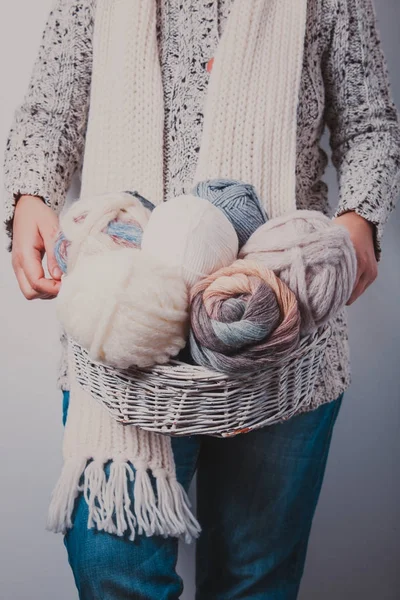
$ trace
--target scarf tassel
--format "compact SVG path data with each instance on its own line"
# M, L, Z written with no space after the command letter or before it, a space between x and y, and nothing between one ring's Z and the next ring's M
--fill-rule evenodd
M136 534L150 536L155 535L181 537L188 543L199 536L201 530L199 524L191 512L189 498L180 483L163 469L155 469L152 473L155 480L155 487L151 479L150 471L140 464L136 470L127 462L118 458L110 463L109 474L107 478L105 467L109 461L96 459L89 462L70 458L65 463L59 479L53 492L49 509L47 527L50 531L64 533L73 526L73 511L77 497L82 493L88 508L88 527L119 536L128 535L130 540L134 540Z
M81 459L72 459L65 461L58 481L52 493L48 514L47 525L47 529L56 533L65 533L67 529L72 528L72 515L76 499L80 492L80 482L81 476L85 469L87 462L87 458Z
M158 503L162 518L162 523L167 525L166 535L183 538L187 544L198 537L201 531L200 525L193 515L190 509L191 504L187 494L181 485L174 476L168 474L162 470L157 470L156 475L156 480Z

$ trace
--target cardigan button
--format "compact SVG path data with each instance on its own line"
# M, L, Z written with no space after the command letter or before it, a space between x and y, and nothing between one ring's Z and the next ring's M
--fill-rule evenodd
M210 73L212 69L214 61L214 58L212 58L208 61L207 66L207 71Z

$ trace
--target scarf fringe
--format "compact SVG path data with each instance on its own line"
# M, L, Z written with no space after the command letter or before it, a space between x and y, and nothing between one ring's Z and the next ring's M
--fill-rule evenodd
M166 472L159 470L156 475L157 495L162 518L164 523L168 524L169 530L168 536L182 537L186 543L190 543L193 538L197 538L201 531L200 525L191 512L191 503L186 493L175 477L166 474Z
M72 514L76 499L80 491L80 478L85 469L87 462L87 458L65 461L58 481L52 493L47 522L47 529L56 533L65 533L67 529L72 528Z
M64 533L73 526L73 512L76 499L81 492L88 506L88 528L92 528L119 536L129 535L129 540L134 540L136 534L149 536L156 535L177 537L184 539L187 544L200 535L201 527L190 511L191 503L185 491L176 478L170 475L163 469L155 469L152 473L155 479L155 490L150 475L150 471L140 464L135 472L131 464L119 458L111 461L108 478L104 468L110 461L97 459L90 461L70 457L65 463L52 495L48 516L47 529L56 533ZM133 503L131 500L130 489L133 484Z

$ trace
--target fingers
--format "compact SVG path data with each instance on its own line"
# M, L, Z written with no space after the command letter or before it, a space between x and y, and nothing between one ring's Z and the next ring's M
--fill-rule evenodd
M41 299L51 299L55 297L53 295L49 295L43 294L41 295L33 289L29 283L23 270L19 269L15 271L17 280L22 293L28 300L32 300L40 298Z
M355 302L376 279L378 274L378 269L376 260L374 254L365 255L357 256L357 261L358 267L356 281L351 295L346 305L349 306Z
M28 300L32 300L38 298L38 295L33 289L30 285L25 275L24 271L20 268L14 269L16 276L20 289L23 294Z
M61 275L57 270L57 266L54 254L54 239L58 229L58 218L51 209L44 204L40 198L23 196L18 202L15 214L13 228L13 246L12 263L22 293L29 299L41 298L45 299L52 298L57 295L60 288L60 281ZM42 261L44 253L48 254L47 263L51 277L47 279L43 268Z
M27 280L32 289L41 297L46 296L56 296L59 290L60 282L53 279L46 279L42 264L42 254L39 249L33 248L30 253L30 254L25 257L23 268Z
M22 252L17 256L13 258L13 266L21 291L28 300L31 300L39 298L44 299L54 298L58 293L60 286L60 280L46 279L42 264L42 251L38 245Z
M355 302L365 291L374 280L370 277L367 276L364 272L358 279L356 283L352 293L346 305L349 306Z
M356 278L351 295L346 304L346 306L349 306L359 297L360 293L359 287L362 273L362 272L358 261L357 267L357 271Z
M360 296L361 296L364 290L363 286L361 284L361 280L360 278L352 293L346 305L349 306L355 302L358 298Z

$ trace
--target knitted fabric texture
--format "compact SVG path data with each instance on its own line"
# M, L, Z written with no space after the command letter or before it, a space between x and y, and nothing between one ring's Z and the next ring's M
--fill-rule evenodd
M191 321L190 344L191 353L196 363L231 375L248 373L279 362L290 356L297 347L299 340L300 316L295 296L283 282L271 271L254 261L237 260L232 266L220 270L194 286L191 292Z
M97 0L93 46L93 71L91 84L89 120L86 138L82 178L82 195L95 195L122 189L136 189L156 205L163 201L163 129L164 123L163 90L157 40L156 21L156 0L119 0Z
M245 3L234 3L215 57L205 111L204 131L195 183L207 179L221 177L245 181L255 187L269 216L277 216L295 210L296 116L304 43L307 1L300 0L294 4L290 0L254 0ZM97 4L93 48L93 71L82 186L82 195L88 197L123 189L136 189L158 206L163 198L163 90L156 35L156 0L99 0ZM89 526L103 527L104 507L101 502L89 502L98 489L104 489L100 466L107 460L114 460L114 448L107 443L116 436L129 436L133 445L140 449L137 457L125 455L125 462L139 462L152 473L159 487L160 471L152 466L151 458L138 443L139 436L150 437L134 427L117 424L104 410L100 421L94 414L96 404L94 400L84 408L91 412L85 426L71 425L65 433L64 458L67 465L62 473L50 506L50 528L64 531L72 522L72 502L65 504L65 493L94 462L94 476L87 478L86 498L89 505ZM154 499L147 494L146 510L161 510L162 497L169 497L167 511L163 509L159 530L164 535L183 535L187 540L198 533L198 529L186 509L188 502L182 488L174 480L163 477L162 482L169 492ZM119 536L126 531L139 530L137 510L135 506L114 530ZM113 470L112 489L123 490L131 473L125 466ZM168 473L174 469L169 437L160 437L159 442L164 448ZM184 527L172 529L168 524L166 514L180 515ZM107 516L117 506L119 495L108 492L105 496L112 506L107 506ZM87 399L75 385L71 391L72 401L81 404ZM85 440L89 429L98 446L85 450ZM67 448L77 449L72 460L68 460Z
M194 183L221 177L243 181L254 186L270 219L295 208L296 119L304 45L307 2L303 0L294 3L289 0L252 0L246 3L234 2L215 55L205 103L203 132ZM97 3L93 47L93 69L88 127L87 131L82 179L82 192L84 196L124 189L136 189L156 205L163 200L163 164L162 157L164 122L164 99L156 33L156 0L107 2L101 0ZM113 44L114 32L119 41ZM125 105L121 110L121 97Z
M301 317L301 330L303 334L310 333L325 323L342 310L351 295L356 278L357 262L354 248L347 230L336 224L319 212L303 210L281 217L262 226L253 234L240 252L240 256L251 261L256 260L276 273L288 286L294 292L300 307Z
M227 25L214 60L206 99L203 135L195 176L195 182L216 178L238 179L254 186L270 218L283 214L295 207L295 177L296 149L296 119L304 44L307 2L303 0L296 1L254 0L248 2L233 2Z

